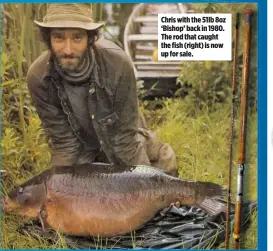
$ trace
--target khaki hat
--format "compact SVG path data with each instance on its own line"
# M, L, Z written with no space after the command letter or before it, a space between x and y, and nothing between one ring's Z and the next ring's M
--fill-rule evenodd
M52 28L81 28L87 30L95 30L104 26L104 23L94 23L92 17L92 13L91 4L47 4L47 11L46 15L43 19L43 23L35 20L34 21L37 25L41 27Z

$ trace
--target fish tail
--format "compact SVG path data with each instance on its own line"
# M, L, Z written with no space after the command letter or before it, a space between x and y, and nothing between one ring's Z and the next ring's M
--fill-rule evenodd
M227 195L227 189L215 183L211 182L197 182L196 187L197 206L204 210L205 211L210 215L214 215L219 213L226 209L224 205L215 200L223 197Z
M226 196L227 192L227 189L223 187L218 184L211 182L196 182L195 185L195 190L196 194L200 197L221 197Z
M205 198L202 202L198 204L198 206L211 216L214 215L216 215L222 212L225 212L226 208L226 205L222 203L215 199L211 198Z
M179 186L180 188L180 198L187 204L197 204L197 205L202 202L205 198L217 198L226 196L227 192L227 190L223 187L215 183L209 182L200 182L202 181L196 182L186 181L182 181Z

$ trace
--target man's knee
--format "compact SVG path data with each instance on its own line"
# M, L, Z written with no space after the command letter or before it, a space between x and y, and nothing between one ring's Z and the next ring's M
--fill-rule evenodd
M177 158L175 153L173 149L169 144L160 142L157 137L156 133L150 130L139 128L139 138L142 143L143 144L147 154L152 166L162 169L168 174L172 175L173 176L178 176L178 169Z
M158 160L153 163L152 164L156 167L163 169L166 173L171 175L174 176L178 176L178 169L177 158L175 153L173 149L169 144L165 143L163 143L159 150L158 159Z

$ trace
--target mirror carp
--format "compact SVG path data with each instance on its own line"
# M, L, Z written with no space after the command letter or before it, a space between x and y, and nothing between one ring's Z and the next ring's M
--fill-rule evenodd
M43 229L51 228L62 233L78 236L93 236L110 237L128 233L137 229L154 217L157 212L167 207L178 200L183 205L201 205L206 198L220 197L226 195L226 189L217 184L210 182L188 181L165 174L161 169L141 165L131 166L121 166L98 163L77 165L52 167L32 178L12 191L7 196L2 198L2 211L7 212L14 212L20 215L40 219Z

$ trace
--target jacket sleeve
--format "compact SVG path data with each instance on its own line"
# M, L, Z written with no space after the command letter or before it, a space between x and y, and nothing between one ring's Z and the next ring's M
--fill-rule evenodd
M55 102L51 94L53 93L49 93L50 88L43 82L33 73L29 71L27 75L27 82L30 94L38 115L42 122L44 128L51 141L51 159L52 165L71 165L76 163L78 157L81 151L81 143L77 137L73 132L71 128L67 119L67 116L59 105L54 103ZM55 92L53 95L57 95Z
M138 138L138 119L139 115L138 106L138 101L136 83L134 72L130 60L125 60L123 67L122 75L119 80L116 90L115 95L115 110L118 116L118 127L115 133L115 140L113 144L114 149L115 153L122 163L134 165L150 165L150 162L143 145Z

